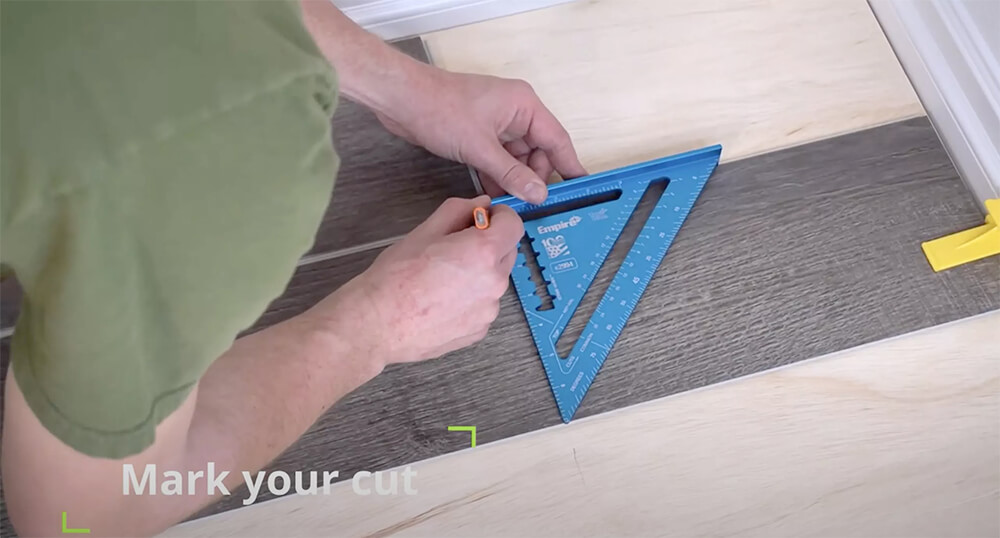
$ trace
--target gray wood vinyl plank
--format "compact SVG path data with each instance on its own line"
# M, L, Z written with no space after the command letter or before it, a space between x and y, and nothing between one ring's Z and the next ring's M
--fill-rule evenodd
M2 485L2 480L0 480L0 536L9 537L16 536L8 516ZM9 350L11 337L0 338L0 387L3 387L6 379L10 356ZM5 393L4 389L0 389L0 425L2 425L2 419L4 411L4 398L2 397Z
M6 329L11 328L15 325L19 312L22 291L16 279L12 276L0 280L0 329Z
M979 224L983 216L951 164L928 121L922 117L722 165L710 180L576 415L580 418L692 389L1000 308L1000 258L992 257L942 273L933 273L920 251L920 242ZM500 318L482 343L434 361L391 368L335 405L299 440L268 467L287 471L338 470L343 477L416 461L468 447L468 434L447 432L447 425L476 425L480 444L561 423L516 297L510 292L503 298ZM378 251L367 251L300 267L284 294L273 303L254 329L267 326L303 311L369 265ZM245 491L237 491L195 517L240 507ZM591 310L599 294L589 293L580 310ZM608 280L602 273L593 288L602 292ZM608 263L619 264L623 253L616 249Z
M920 242L978 224L983 217L949 161L928 121L923 117L722 165L711 179L578 412L580 418L738 377L995 309L1000 307L1000 259L994 257L938 274L931 271L920 249ZM468 435L446 431L448 425L477 425L480 444L561 423L517 300L511 291L503 299L500 317L483 343L431 362L393 367L337 404L269 467L286 471L337 470L346 478L359 470L378 470L468 447ZM315 271L311 277L304 275L282 300L286 313L307 307L345 276L325 277L326 271ZM204 511L202 515L239 507L245 492L241 491ZM331 261L356 270L364 259ZM309 279L316 278L318 291L310 291Z
M382 249L372 249L353 254L302 266L298 268L281 296L271 302L266 311L246 333L252 333L290 318L303 312L370 266Z

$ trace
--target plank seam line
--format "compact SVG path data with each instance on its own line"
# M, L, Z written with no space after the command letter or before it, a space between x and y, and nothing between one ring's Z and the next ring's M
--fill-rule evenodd
M298 267L302 267L319 262L326 261L359 253L386 247L397 242L405 237L405 234L391 237L345 248L337 249L331 251L307 255L300 258L296 265Z
M709 384L631 405L577 419L568 424L560 423L482 444L475 449L467 448L441 454L420 460L402 463L389 469L399 469L409 465L424 465L468 451L487 449L491 446L533 438L555 430L573 427L579 423L629 412L636 409L661 404L665 401L687 395L718 388L734 383L820 361L835 359L842 355L904 339L918 336L941 330L964 323L970 323L977 319L1000 315L1000 310L993 310L939 324L821 355L719 382ZM263 507L273 508L279 503L296 502L296 496L284 496L262 503L233 509L177 524L177 528L192 526L199 522L242 516L252 510L256 511ZM348 480L339 480L333 487L346 487Z

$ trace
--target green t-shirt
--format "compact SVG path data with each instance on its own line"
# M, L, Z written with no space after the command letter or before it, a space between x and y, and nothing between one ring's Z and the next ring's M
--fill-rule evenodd
M298 260L310 247L329 199L338 163L332 145L329 119L337 100L335 75L304 28L297 3L280 1L81 1L3 2L0 19L0 260L26 291L12 344L12 372L28 403L43 425L69 446L92 456L118 458L138 452L153 443L156 425L178 407L204 372L285 288Z

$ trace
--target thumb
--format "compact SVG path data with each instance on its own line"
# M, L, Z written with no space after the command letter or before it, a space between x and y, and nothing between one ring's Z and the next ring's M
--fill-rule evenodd
M516 197L533 204L541 204L547 196L547 189L545 181L536 174L531 168L514 157L500 144L498 140L494 140L473 156L469 163L481 172L489 176L502 188L507 192Z

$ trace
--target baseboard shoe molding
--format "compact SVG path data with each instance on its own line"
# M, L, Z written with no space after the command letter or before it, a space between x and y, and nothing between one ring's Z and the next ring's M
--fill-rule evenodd
M467 24L566 3L573 0L373 0L360 5L349 6L342 8L343 12L361 26L386 40L405 38Z
M985 199L1000 197L1000 85L999 51L992 51L961 3L947 1L867 0L921 100L956 167L981 205Z

